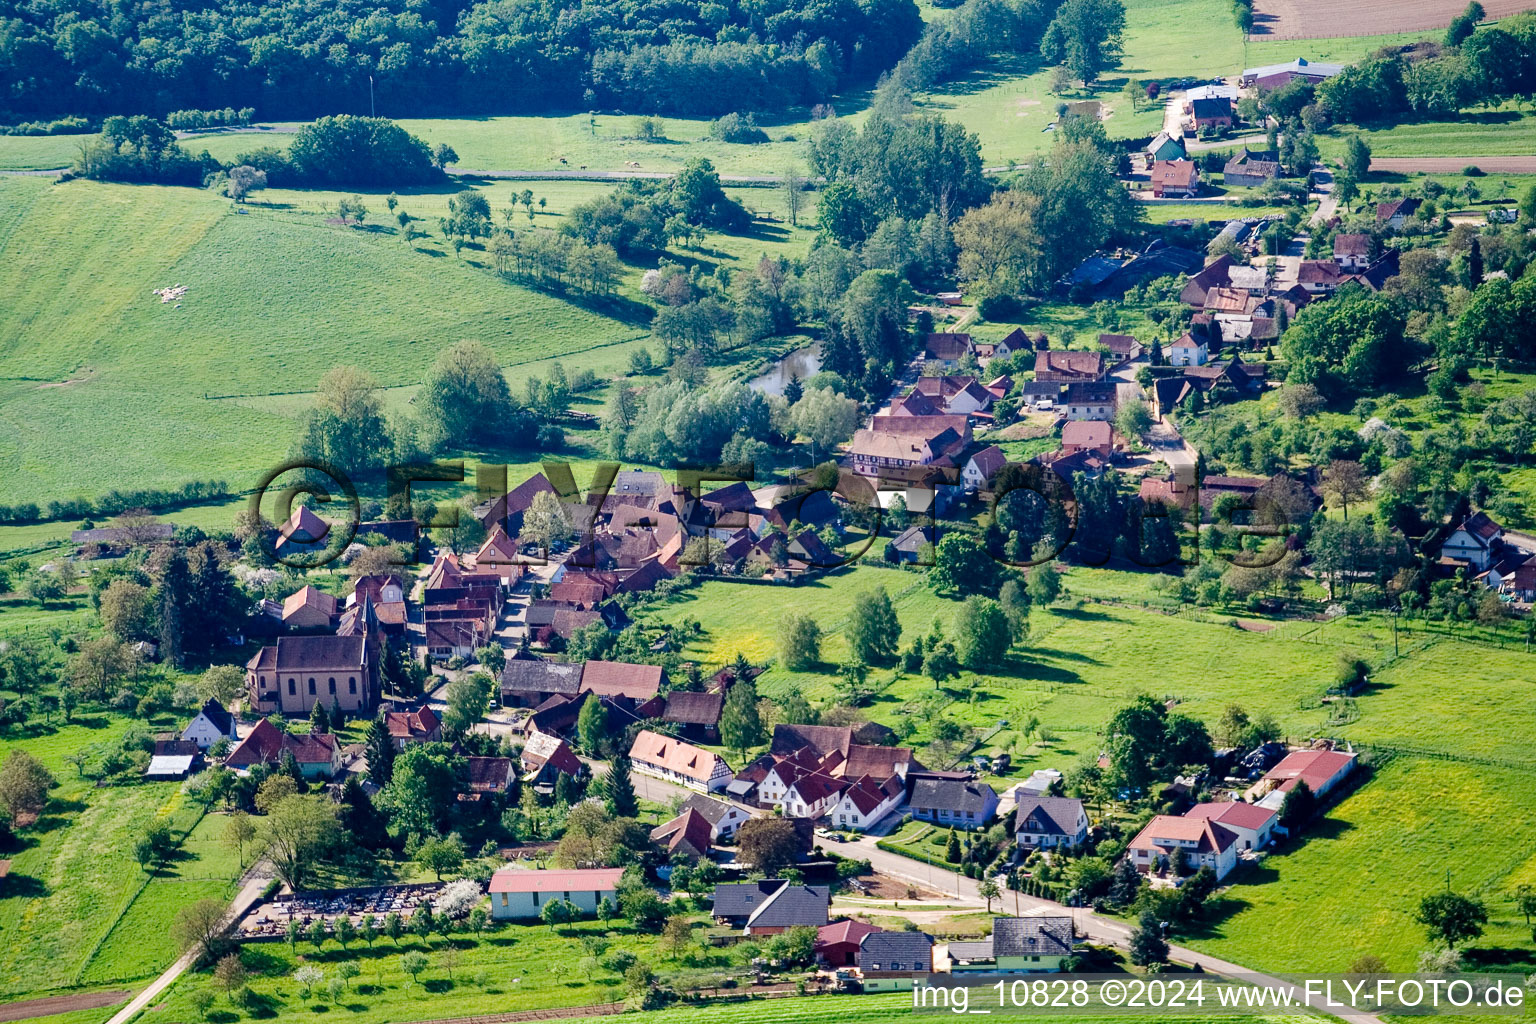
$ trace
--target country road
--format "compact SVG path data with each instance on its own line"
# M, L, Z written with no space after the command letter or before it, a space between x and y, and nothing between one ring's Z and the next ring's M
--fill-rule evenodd
M980 908L987 906L977 891L977 880L881 849L876 844L876 837L864 836L845 845L869 861L879 873L917 883ZM999 911L1020 916L1071 916L1078 935L1091 942L1125 948L1129 942L1132 927L1123 922L1096 914L1086 908L1069 908L1052 901L1005 890L1000 899ZM1198 966L1204 971L1221 976L1239 978L1254 984L1291 992L1293 998L1303 1002L1304 993L1283 979L1261 974L1249 968L1180 946L1170 945L1169 956L1172 960ZM1334 1007L1326 1012L1351 1024L1384 1024L1377 1016L1353 1011L1340 1012Z
M157 978L109 1019L105 1024L125 1024L171 986L193 964L194 954L190 952L179 958ZM246 876L247 880L231 904L225 921L231 925L238 921L257 900L271 879L265 872L260 870L267 862L261 860L249 870Z

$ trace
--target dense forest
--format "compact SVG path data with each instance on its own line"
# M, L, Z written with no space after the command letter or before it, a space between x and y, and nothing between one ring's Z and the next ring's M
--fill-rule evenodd
M41 116L164 113L180 109L254 108L261 119L304 118L339 112L368 113L371 85L379 112L392 115L600 108L637 112L711 115L822 102L850 83L870 82L897 62L923 33L914 0L578 0L574 3L551 0L285 0L260 4L249 0L0 0L0 119L19 120Z

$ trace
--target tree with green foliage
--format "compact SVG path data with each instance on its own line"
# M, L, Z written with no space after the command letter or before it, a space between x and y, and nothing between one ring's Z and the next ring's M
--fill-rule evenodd
M866 664L885 664L896 655L901 633L901 626L889 596L882 586L855 595L843 633L852 654Z
M722 744L744 755L747 750L766 742L767 734L759 716L757 690L750 679L737 679L728 692L721 712L719 731Z
M312 708L309 720L311 733L318 734L329 734L332 730L330 716L323 701L317 700Z
M609 727L607 709L605 702L595 697L589 697L582 705L577 722L577 733L578 743L587 754L596 756L604 751L609 740Z
M415 862L424 869L432 871L438 881L442 881L443 873L457 871L464 865L466 853L463 841L456 832L444 837L430 837L421 843L414 858Z
M994 671L1000 668L1012 641L1012 631L1007 617L996 600L974 594L965 600L956 616L954 631L956 657L962 666L974 672Z
M603 780L603 793L608 810L615 817L625 818L634 817L638 812L638 802L631 775L631 762L627 756L617 755L610 762L609 770Z
M422 836L439 835L444 832L457 805L458 794L465 791L466 763L447 746L440 743L419 743L410 745L396 756L390 782L376 797L376 805L388 815L390 834L397 836L418 835Z
M935 549L934 562L928 573L928 584L936 593L962 595L995 593L1000 572L999 566L980 543L968 534L960 532L949 532L941 539Z
M776 877L779 872L793 864L800 854L799 839L794 824L788 819L770 816L751 818L740 827L737 833L738 859L753 870L762 872L769 877Z
M1138 926L1132 929L1129 944L1130 958L1133 964L1140 966L1148 966L1167 962L1169 946L1163 935L1163 926L1153 911L1144 911L1139 918Z
M470 731L474 725L484 719L489 710L490 696L495 686L495 681L492 676L484 672L477 672L463 675L449 684L446 691L446 706L442 721L445 732L453 737L461 737Z
M382 718L376 718L370 722L365 734L364 748L369 780L381 788L387 786L392 778L394 761L396 752L391 738Z
M1280 810L1279 823L1291 834L1298 834L1313 817L1317 808L1317 798L1308 784L1303 780L1298 780L1293 788L1285 794Z
M1424 897L1413 917L1424 926L1431 939L1438 938L1452 950L1467 940L1479 937L1488 921L1488 913L1485 905L1479 898L1463 896L1448 889Z
M820 660L821 629L811 616L788 612L781 620L779 626L779 660L784 668L793 671L805 671L817 664Z
M1341 165L1341 171L1357 183L1367 181L1372 155L1370 149L1364 140L1357 132L1347 138Z
M1040 53L1051 64L1065 65L1085 86L1091 85L1102 72L1118 65L1122 53L1125 22L1125 7L1122 0L1067 0L1056 11L1041 40Z
M945 859L950 863L959 864L962 859L962 848L955 830L951 828L948 833L945 852Z
M427 970L430 965L429 957L424 953L418 950L414 950L404 954L401 958L401 970L410 977L412 984L418 983L420 974Z

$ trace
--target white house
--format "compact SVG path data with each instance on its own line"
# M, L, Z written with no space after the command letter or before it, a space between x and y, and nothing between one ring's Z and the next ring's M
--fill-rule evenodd
M1469 517L1454 530L1442 546L1441 554L1443 558L1466 562L1480 572L1486 570L1492 561L1495 548L1502 542L1503 528L1482 511Z
M1185 818L1200 818L1214 822L1235 833L1238 838L1237 844L1240 851L1263 849L1268 846L1278 825L1278 815L1274 810L1240 801L1198 804L1185 813Z
M905 789L899 777L893 775L883 782L876 781L874 777L867 775L843 792L838 800L827 814L828 819L837 827L862 831L868 829L892 812L900 805Z
M845 786L841 781L820 772L804 774L788 787L781 805L785 817L818 819L823 816L837 801Z
M733 835L751 816L748 811L737 805L699 794L688 797L680 811L694 810L710 823L711 830L711 841L716 842Z
M198 713L186 727L181 735L182 740L196 743L200 749L206 750L221 740L227 740L233 743L238 742L234 717L215 699L209 699Z
M556 870L545 871L508 868L494 872L489 887L492 917L501 920L538 918L547 904L562 900L570 902L584 914L595 914L602 899L616 900L616 888L623 874L623 869Z
M1118 392L1116 382L1089 382L1068 384L1063 401L1067 408L1066 420L1095 420L1110 421L1114 419L1118 401Z
M1207 343L1202 339L1197 339L1187 332L1167 348L1168 364L1175 366L1197 366L1206 364L1209 357Z
M648 730L643 730L637 734L629 754L634 770L704 792L724 789L732 779L733 772L723 759L709 751Z
M1136 868L1143 873L1155 873L1169 868L1176 850L1182 849L1188 869L1193 872L1209 865L1220 881L1236 864L1239 837L1235 831L1208 819L1158 815L1151 820L1132 841L1127 854Z
M972 455L962 470L962 480L964 489L968 492L974 492L985 486L990 478L1007 463L1006 456L998 446L992 445Z
M1086 841L1089 823L1082 801L1075 799L1037 796L1021 799L1015 809L1013 828L1017 844L1022 849L1027 850L1044 847L1080 845Z

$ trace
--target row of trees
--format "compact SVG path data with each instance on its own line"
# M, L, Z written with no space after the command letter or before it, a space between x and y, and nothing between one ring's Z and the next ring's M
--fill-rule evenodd
M512 8L500 2L412 4L383 0L345 11L304 0L254 9L226 0L210 5L192 22L139 11L115 18L80 0L50 0L42 5L7 5L0 43L0 78L10 109L26 115L66 113L160 113L179 107L257 107L264 118L293 119L377 106L416 114L506 110L499 84L517 81L520 109L617 107L632 110L720 114L739 109L776 109L825 99L851 82L870 80L887 69L919 38L923 23L913 0L835 0L829 3L786 3L767 9L738 3L669 5L658 0L578 3L568 9Z
M348 186L404 186L430 183L442 178L441 158L423 142L388 119L347 115L323 117L298 129L286 154L270 147L239 155L232 165L223 165L205 151L195 157L177 142L172 128L148 115L110 116L103 121L101 134L82 144L72 172L93 179L198 186L219 172L227 172L235 185L231 197L242 200L246 191L269 184L327 187Z

